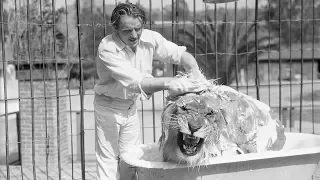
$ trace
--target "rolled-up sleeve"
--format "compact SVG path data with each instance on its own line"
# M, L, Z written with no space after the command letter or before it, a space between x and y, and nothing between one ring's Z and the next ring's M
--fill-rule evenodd
M186 51L186 47L184 46L179 46L176 44L172 42L165 39L162 35L157 32L155 32L153 31L152 37L154 38L155 48L154 54L154 58L167 63L179 64L180 62L181 56L184 51Z

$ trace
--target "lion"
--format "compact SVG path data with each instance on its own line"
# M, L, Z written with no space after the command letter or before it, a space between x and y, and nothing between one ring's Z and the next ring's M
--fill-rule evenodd
M284 128L278 120L272 116L269 106L247 95L237 91L227 86L211 84L207 89L196 93L189 93L167 97L168 101L162 114L162 134L159 140L160 146L160 151L162 152L164 161L195 166L209 163L212 158L219 156L226 156L232 154L241 154L259 152L263 152L269 150L280 150L283 146L285 141Z

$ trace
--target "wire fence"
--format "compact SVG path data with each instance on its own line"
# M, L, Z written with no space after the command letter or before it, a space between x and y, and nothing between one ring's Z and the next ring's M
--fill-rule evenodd
M93 85L98 81L95 69L95 56L100 39L113 32L109 21L114 6L122 1L91 0L86 1L48 0L5 0L0 2L1 29L0 102L1 109L0 126L0 179L84 179L95 179L94 174L95 144L94 144ZM225 84L254 97L268 104L289 131L319 134L320 96L320 48L319 43L320 5L317 1L291 0L267 0L263 1L253 0L241 0L229 3L210 4L194 0L137 0L129 2L135 3L145 10L148 18L146 28L159 32L167 39L180 45L186 46L188 51L195 56L201 69L208 79L218 79L219 84ZM166 91L155 93L150 100L138 102L139 113L142 123L142 135L144 143L157 142L161 134L161 113L165 103ZM153 62L153 76L158 77L173 76L182 67L164 64L156 59Z

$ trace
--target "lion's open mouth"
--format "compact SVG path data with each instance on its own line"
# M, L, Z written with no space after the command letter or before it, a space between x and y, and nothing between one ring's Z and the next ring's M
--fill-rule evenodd
M179 131L178 136L177 143L182 153L188 156L193 156L195 155L201 150L204 140L203 138L195 137L197 136L190 135L180 132Z

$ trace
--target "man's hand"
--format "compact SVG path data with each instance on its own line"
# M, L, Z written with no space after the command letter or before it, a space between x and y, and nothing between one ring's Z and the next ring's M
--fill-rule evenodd
M169 94L173 95L174 94L182 94L190 92L199 92L203 90L207 89L207 87L206 83L202 81L198 81L194 79L189 78L185 76L177 78L172 79L174 80L170 80L170 81L165 83L166 89L170 90L169 91Z

